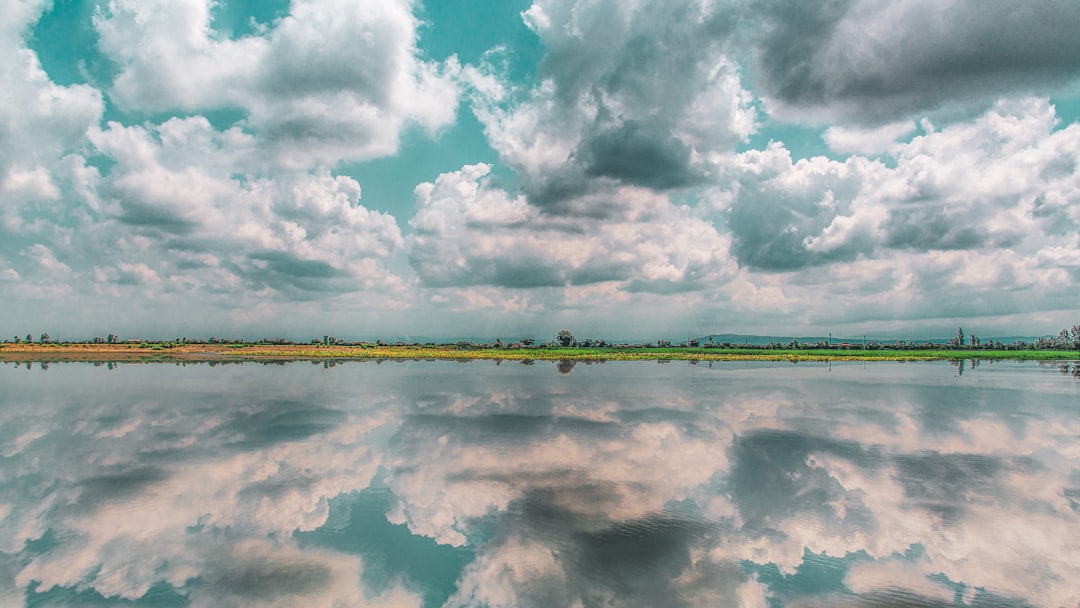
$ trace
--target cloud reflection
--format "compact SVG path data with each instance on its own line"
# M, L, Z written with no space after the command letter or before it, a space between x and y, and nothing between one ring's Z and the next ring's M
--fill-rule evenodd
M324 369L308 365L203 367L123 366L109 391L92 390L100 376L90 366L58 365L46 375L0 369L9 390L0 401L0 598L18 602L56 587L117 599L141 599L163 584L194 606L376 605L521 606L814 606L1077 605L1080 598L1071 582L1080 578L1080 422L1074 414L1077 386L1069 376L1028 364L981 366L959 379L948 364L785 366L581 365L570 375L548 366L502 366L412 362L393 366L350 364ZM416 544L395 553L395 568L379 566L408 533L469 552L441 552ZM440 568L454 585L414 575L419 568ZM348 507L374 492L386 497L360 511Z

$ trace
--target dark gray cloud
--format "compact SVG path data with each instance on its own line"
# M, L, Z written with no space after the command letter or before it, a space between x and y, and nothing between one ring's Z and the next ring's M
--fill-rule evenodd
M946 210L939 204L932 204L898 207L890 210L888 219L884 227L886 235L885 245L895 249L940 250L951 250L974 249L988 245L991 239L982 224L972 219L963 217L950 217ZM1010 240L998 237L996 245L1007 245Z
M92 511L107 502L118 502L128 500L144 492L150 487L169 478L169 471L160 468L144 466L119 466L98 475L83 480L78 483L79 493L76 505L77 509Z
M235 273L256 285L267 286L301 300L316 297L330 293L344 293L355 289L355 281L348 272L326 261L305 259L286 251L265 251L248 255L246 263L232 267Z
M691 150L685 143L653 125L643 125L637 121L629 120L616 127L606 130L583 142L577 152L578 159L584 166L586 175L593 177L610 177L625 183L659 189L669 189L688 185L701 178L690 167Z
M187 235L191 233L198 227L198 223L180 215L174 210L124 197L120 202L122 211L118 218L122 223L136 227L157 230L165 234L178 235Z
M786 271L838 261L849 261L874 245L864 239L855 239L826 251L810 251L807 239L820 235L840 213L837 207L821 204L822 190L789 191L769 185L746 182L741 189L741 194L724 216L733 238L731 252L742 266L767 272ZM852 183L845 184L835 179L828 184L821 184L825 188L835 186L834 196L847 194L847 201L840 201L840 206L849 206L856 193Z
M754 5L763 27L757 62L761 90L780 104L785 114L829 117L861 123L879 123L948 104L988 103L995 96L1065 85L1080 75L1080 5L1070 2L1039 0L1019 4L1005 0L932 3L851 0L805 3L794 0L766 0Z

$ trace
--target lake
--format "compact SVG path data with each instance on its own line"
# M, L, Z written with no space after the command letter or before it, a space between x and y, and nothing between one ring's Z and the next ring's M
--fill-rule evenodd
M1080 606L1080 381L1069 367L1031 363L766 363L544 362L350 361L224 364L0 364L0 605L7 606L887 606Z

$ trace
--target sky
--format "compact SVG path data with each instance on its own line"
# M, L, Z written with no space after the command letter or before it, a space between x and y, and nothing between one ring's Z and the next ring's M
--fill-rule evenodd
M478 336L551 339L563 327L580 337L644 339L726 333L948 338L958 325L974 335L1044 334L1080 322L1080 36L1080 3L1051 0L832 0L815 4L794 0L428 0L0 0L0 332L68 337L309 337L330 334L343 339Z

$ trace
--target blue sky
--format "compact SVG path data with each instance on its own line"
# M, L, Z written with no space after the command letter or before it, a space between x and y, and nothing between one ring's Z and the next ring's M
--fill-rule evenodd
M415 2L320 0L285 2L4 0L0 64L7 90L0 98L0 288L6 334L260 336L548 336L564 326L585 337L648 338L716 332L928 337L964 329L982 335L1050 333L1075 323L1080 279L1080 39L1080 6L1059 2L951 2L844 0L823 5L781 0Z

